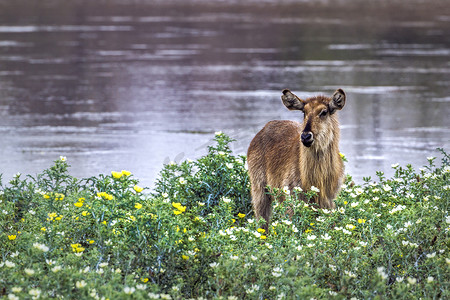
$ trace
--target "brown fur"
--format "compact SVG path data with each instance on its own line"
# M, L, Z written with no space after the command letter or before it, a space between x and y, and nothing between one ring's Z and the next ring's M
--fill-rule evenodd
M268 225L272 209L272 198L267 192L266 187L277 188L288 186L291 190L295 187L300 187L305 191L310 190L311 186L319 187L320 192L314 201L322 208L335 208L334 200L341 186L344 173L344 166L339 151L339 123L335 112L345 106L345 93L340 89L335 92L332 98L321 96L310 98L304 101L293 94L288 90L283 91L282 101L289 110L300 110L304 112L304 123L277 120L267 123L262 130L258 132L250 144L248 151L248 167L251 184L252 204L257 218L264 218ZM313 143L308 147L303 142L302 132L307 135L309 131L313 137Z

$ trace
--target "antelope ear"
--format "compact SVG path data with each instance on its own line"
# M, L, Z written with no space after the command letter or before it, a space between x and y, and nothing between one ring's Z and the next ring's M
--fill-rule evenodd
M283 104L290 110L298 110L303 111L304 105L305 105L304 102L289 90L287 89L286 89L282 91L283 95L281 97Z
M344 107L346 100L346 96L343 90L341 89L337 89L339 90L336 90L331 99L328 106L329 106L329 110L330 114L332 114L336 112L336 110L340 110Z

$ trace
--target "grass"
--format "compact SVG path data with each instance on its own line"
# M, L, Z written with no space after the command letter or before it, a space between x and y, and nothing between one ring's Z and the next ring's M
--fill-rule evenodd
M214 146L208 147L208 154L195 161L185 161L179 164L171 163L163 168L153 190L140 187L137 179L128 171L119 171L80 180L68 175L69 164L63 156L36 177L17 175L6 185L0 181L0 297L11 299L65 298L94 299L316 299L449 299L450 266L449 241L450 158L443 150L441 162L438 166L435 158L428 158L428 165L416 171L410 166L393 165L395 176L386 179L382 173L377 173L378 179L365 178L362 185L354 184L349 175L336 201L337 209L332 211L318 208L297 200L303 192L312 197L315 191L285 191L287 200L274 205L274 212L268 233L262 230L252 214L245 157L232 155L229 145L232 140L224 134L216 133ZM289 218L286 210L293 210L293 216Z

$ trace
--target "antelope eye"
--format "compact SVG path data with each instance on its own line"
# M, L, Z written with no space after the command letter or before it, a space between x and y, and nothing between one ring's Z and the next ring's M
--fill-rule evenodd
M319 117L324 117L327 113L329 111L325 110L322 110L319 115Z

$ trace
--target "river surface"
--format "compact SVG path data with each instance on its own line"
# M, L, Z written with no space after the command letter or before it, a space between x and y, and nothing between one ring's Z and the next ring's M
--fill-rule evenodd
M108 1L58 0L22 1L0 0L0 170L5 184L16 172L35 175L51 165L61 155L66 156L74 176L81 178L124 169L131 171L146 186L151 186L165 162L197 158L205 153L216 131L222 131L237 140L233 145L235 154L245 154L250 141L266 122L275 119L302 120L301 113L288 111L280 102L281 89L288 88L303 98L319 94L331 95L338 87L347 92L347 104L339 114L341 125L340 149L347 157L346 171L361 183L363 176L374 176L377 170L392 174L391 163L412 163L416 169L427 163L426 156L440 156L437 147L450 148L450 2L438 0L419 1L380 0L300 1L253 0L245 1L172 0L162 1L114 0Z

